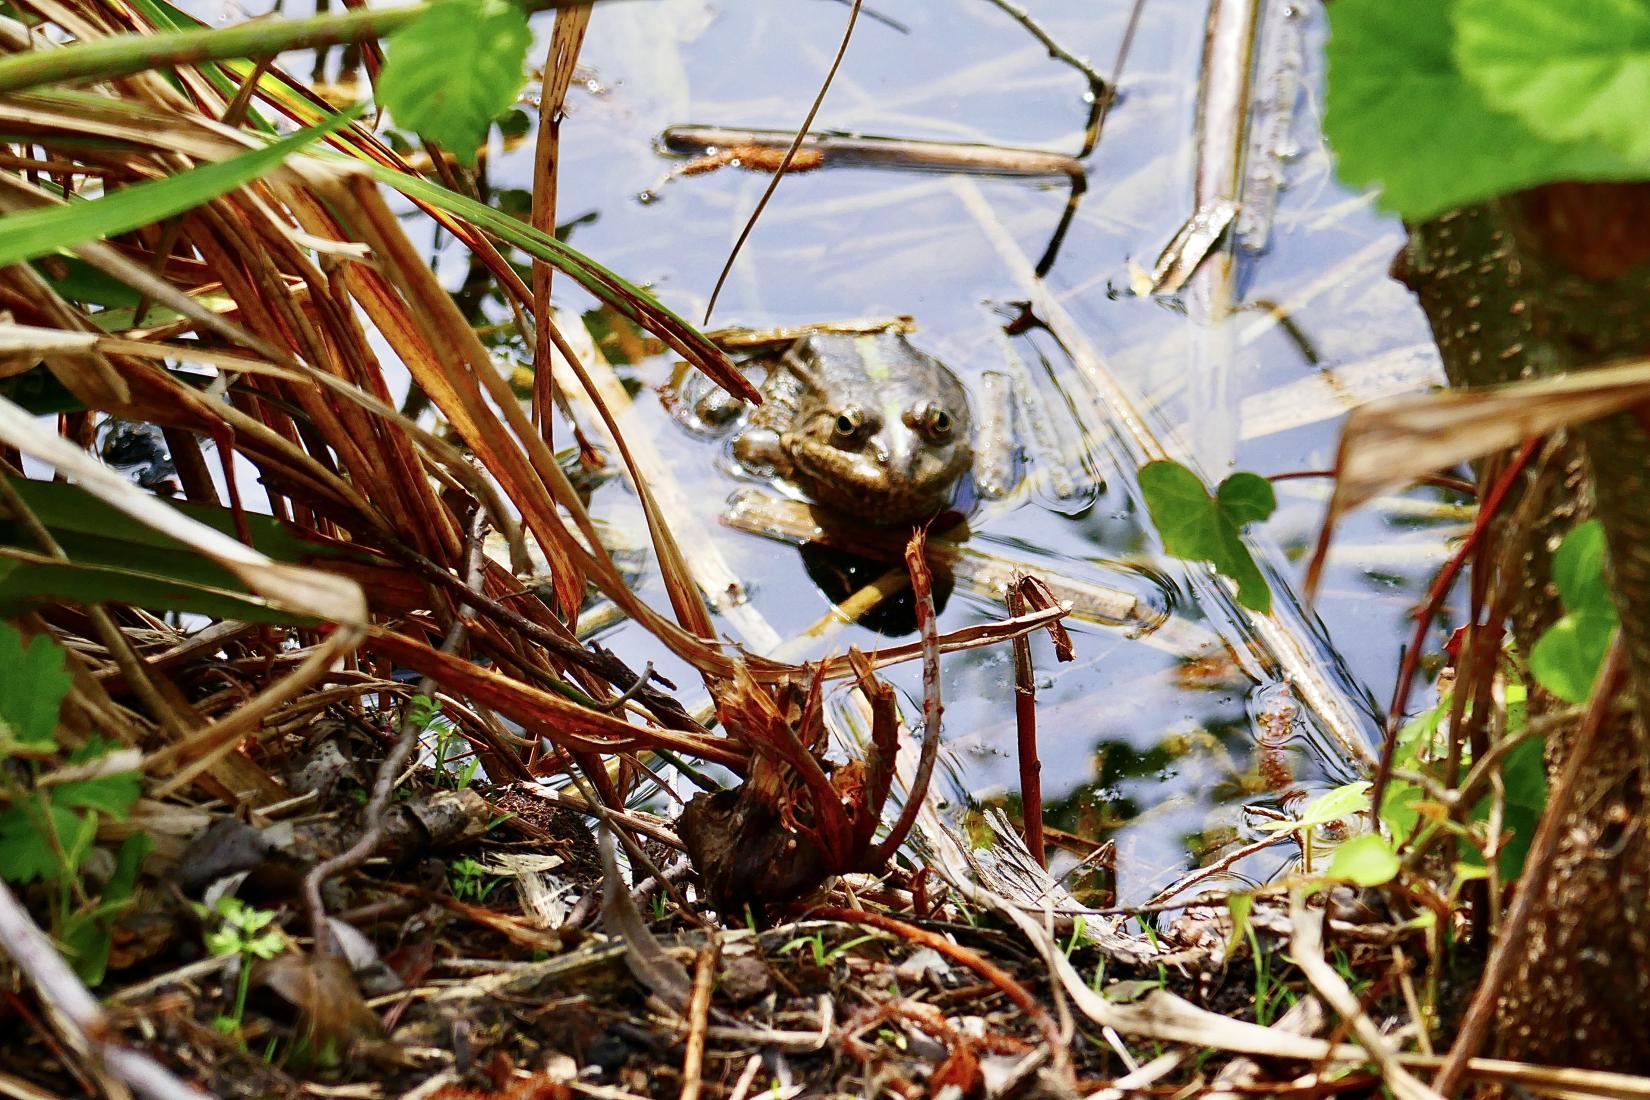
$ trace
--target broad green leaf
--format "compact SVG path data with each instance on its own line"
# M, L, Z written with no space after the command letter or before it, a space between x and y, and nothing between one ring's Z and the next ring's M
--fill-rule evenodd
M1598 144L1641 166L1650 161L1650 127L1645 126L1644 107L1650 100L1650 7L1641 0L1570 0L1558 5L1546 0L1456 0L1451 6L1456 35L1455 58L1462 72L1481 90L1491 107L1516 116L1534 132L1554 141Z
M1547 779L1544 764L1544 743L1542 738L1536 737L1520 743L1508 752L1501 765L1504 796L1502 827L1507 834L1498 857L1498 869L1503 881L1511 881L1520 875L1547 799ZM1463 840L1458 849L1464 863L1481 866L1483 861L1477 848ZM1472 820L1482 822L1487 821L1492 801L1487 794L1474 809Z
M1531 674L1549 692L1571 703L1584 703L1590 698L1593 685L1617 624L1614 613L1608 615L1596 614L1566 614L1549 628L1532 647L1529 660Z
M1223 512L1238 526L1267 519L1276 510L1276 496L1270 481L1256 474L1239 471L1222 482L1217 491L1217 500Z
M416 131L452 152L463 164L471 165L493 119L512 106L526 81L525 60L532 38L524 12L506 0L442 0L389 39L385 66L376 84L377 99L390 113L396 124Z
M202 165L170 177L121 188L99 198L29 210L0 217L0 266L31 260L90 241L106 238L182 213L269 173L292 155L349 122L359 110L338 114L317 126L219 162Z
M1327 871L1328 877L1348 881L1361 886L1373 886L1386 883L1396 876L1400 866L1400 861L1387 840L1378 834L1369 833L1352 838L1337 846Z
M1595 143L1560 143L1540 137L1519 119L1492 109L1456 65L1450 3L1439 0L1337 0L1326 7L1332 28L1327 51L1329 73L1324 127L1343 179L1357 186L1381 186L1381 204L1416 222L1446 210L1552 180L1640 179L1647 165L1625 159ZM1556 4L1554 15L1570 18L1570 8ZM1481 0L1487 8L1499 9L1501 0Z
M1572 613L1614 614L1615 609L1604 574L1606 543L1602 522L1595 518L1577 525L1564 539L1552 560L1553 577L1566 610Z
M1271 485L1257 475L1241 472L1230 476L1212 496L1197 476L1176 462L1158 461L1143 466L1138 475L1147 506L1168 553L1183 559L1210 562L1219 572L1237 582L1239 603L1263 614L1270 611L1270 590L1241 536L1240 529L1244 524L1266 519L1276 507Z
M9 623L0 622L0 738L33 745L53 743L61 704L72 683L72 675L66 670L64 654L52 638L45 634L36 634L24 645L20 631Z

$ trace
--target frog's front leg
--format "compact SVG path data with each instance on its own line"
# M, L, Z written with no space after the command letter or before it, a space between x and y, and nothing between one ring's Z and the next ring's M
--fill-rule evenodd
M740 431L733 441L732 449L733 457L740 466L760 476L768 477L789 478L794 474L793 463L783 444L781 432L774 428L753 422Z

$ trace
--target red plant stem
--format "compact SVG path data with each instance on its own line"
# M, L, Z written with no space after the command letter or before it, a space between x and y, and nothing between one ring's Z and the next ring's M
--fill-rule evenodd
M899 817L885 839L869 853L865 866L879 869L897 852L914 824L925 799L939 747L942 711L938 637L932 589L932 575L926 561L926 528L916 527L905 550L905 562L910 576L921 640L924 699L923 739L918 764Z
M1015 678L1015 711L1024 839L1031 855L1042 868L1047 866L1043 825L1043 811L1036 723L1036 691L1029 638L1021 635L1012 641ZM1007 606L1011 615L1018 616L1026 612L1026 600L1017 581L1010 583L1007 593Z
M880 913L836 907L816 907L805 909L807 917L868 926L892 933L912 942L927 947L973 971L1001 991L1042 1030L1052 1053L1063 1046L1058 1027L1043 1007L1020 982L990 961L971 950L955 943L947 937Z
M1378 816L1390 774L1399 732L1425 640L1439 607L1517 479L1534 456L1542 440L1533 438L1525 441L1514 459L1482 502L1472 530L1467 538L1437 575L1420 610L1411 642L1403 657L1387 719L1381 754L1371 793L1371 804Z
M1502 920L1500 933L1445 1062L1433 1084L1435 1091L1445 1096L1454 1095L1470 1061L1485 1041L1502 987L1522 953L1537 899L1544 893L1557 850L1560 832L1574 801L1579 779L1586 769L1599 730L1608 717L1611 705L1624 675L1624 649L1619 633L1612 643L1587 710L1569 750L1562 775L1550 795L1531 845L1515 897Z

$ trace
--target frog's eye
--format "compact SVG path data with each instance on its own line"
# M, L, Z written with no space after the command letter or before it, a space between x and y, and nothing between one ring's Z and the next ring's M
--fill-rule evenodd
M955 421L951 414L944 409L934 404L928 404L912 411L906 418L909 426L921 432L929 441L937 443L944 442L950 438L954 430Z
M864 415L858 408L850 407L841 411L836 418L834 425L834 433L837 438L843 440L851 440L859 434L864 425Z

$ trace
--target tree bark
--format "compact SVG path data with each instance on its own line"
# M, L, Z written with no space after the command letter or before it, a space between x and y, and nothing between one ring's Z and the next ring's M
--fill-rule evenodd
M1576 427L1557 451L1522 476L1521 499L1496 518L1497 568L1491 584L1503 594L1519 652L1524 653L1562 612L1551 579L1551 552L1574 523L1596 512L1605 527L1610 559L1609 579L1622 622L1633 706L1601 729L1592 767L1563 826L1557 860L1532 918L1524 951L1498 1006L1497 1046L1504 1057L1636 1072L1650 1071L1650 1016L1640 1010L1650 995L1650 825L1646 817L1650 753L1640 715L1650 714L1650 431L1637 410ZM1637 184L1557 184L1456 211L1415 227L1394 270L1416 293L1429 319L1452 386L1475 386L1581 370L1650 353L1650 187ZM1574 729L1559 729L1547 742L1549 775L1562 766ZM1558 702L1532 686L1531 715L1549 712ZM1481 480L1500 467L1493 459L1480 468Z

